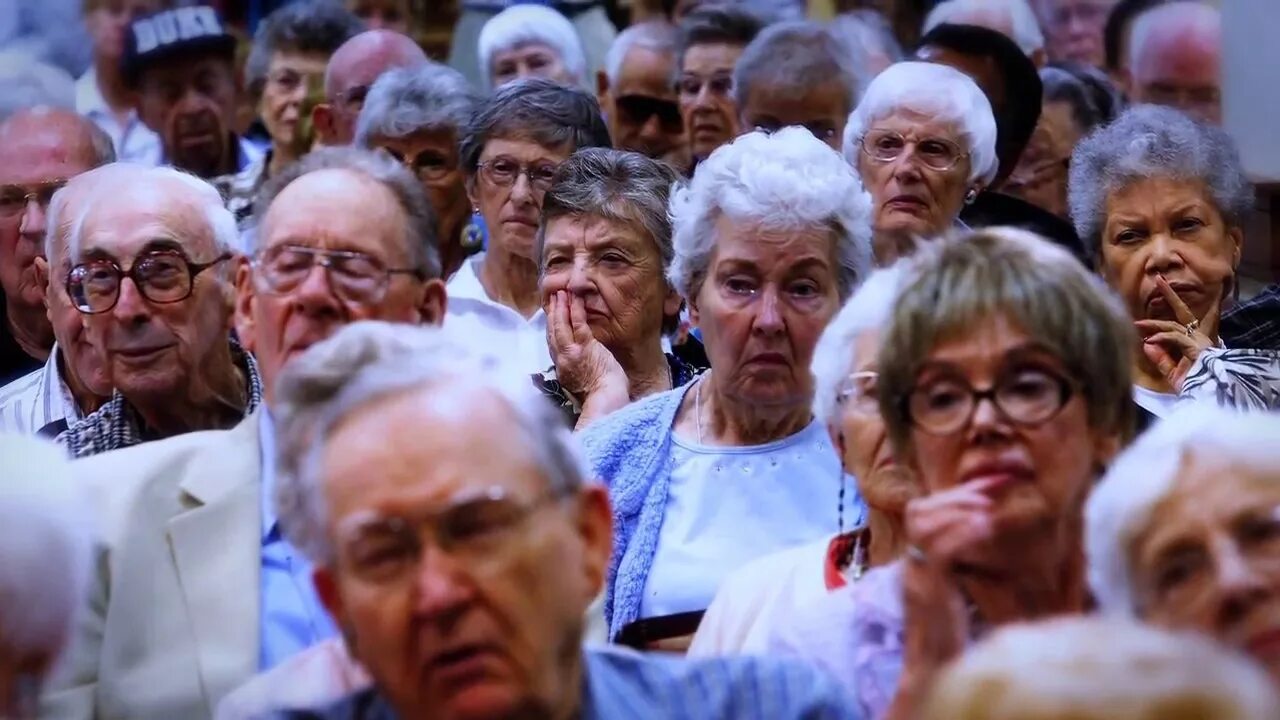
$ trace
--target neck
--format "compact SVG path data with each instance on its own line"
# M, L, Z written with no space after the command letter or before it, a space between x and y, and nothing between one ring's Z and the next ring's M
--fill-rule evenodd
M875 567L891 563L904 555L907 543L904 532L905 522L901 515L893 515L869 507L868 518L868 528L870 539L867 552L868 566Z
M608 349L622 367L629 382L629 396L634 400L671 389L673 381L670 368L662 348L660 336L633 343L627 343L624 347Z
M808 403L773 406L764 406L730 397L720 391L715 373L709 370L700 382L702 389L702 415L696 419L703 424L703 443L735 446L760 445L787 437L801 431L811 420L811 411Z
M233 426L243 419L248 402L249 380L232 356L229 344L222 344L196 371L194 375L204 382L196 387L189 398L175 399L171 394L157 397L154 402L138 402L133 405L150 430L163 437L201 430L225 429Z
M121 73L119 60L100 57L94 57L94 67L98 88L108 106L116 113L126 113L132 110L132 94L125 84Z
M77 406L84 416L97 410L103 405L107 398L98 395L86 386L77 373L69 371L65 353L60 353L57 359L60 376L71 394Z
M288 166L298 159L291 152L277 144L273 142L270 160L265 169L264 179L276 176Z
M54 341L52 330L43 307L33 309L22 307L12 301L6 304L6 320L15 341L29 357L42 361L47 360Z
M538 269L536 264L530 259L511 253L490 249L486 254L480 268L479 279L490 299L513 309L527 319L533 315L540 306L538 288Z
M1077 528L1074 543L1024 543L1017 556L1028 560L1009 567L996 581L965 579L962 586L977 608L979 616L990 626L1025 621L1033 621L1058 615L1081 613L1087 609L1088 597L1085 582L1085 563ZM1047 546L1072 549L1065 552L1041 552ZM1056 556L1056 561L1043 562Z
M1139 348L1136 353L1134 372L1134 382L1140 387L1157 392L1169 394L1175 394L1177 390L1167 376L1156 367Z

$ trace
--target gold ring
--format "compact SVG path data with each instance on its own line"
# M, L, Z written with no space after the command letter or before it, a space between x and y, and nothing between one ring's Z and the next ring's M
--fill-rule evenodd
M1191 337L1196 331L1200 325L1200 320L1193 320L1185 326L1186 334Z

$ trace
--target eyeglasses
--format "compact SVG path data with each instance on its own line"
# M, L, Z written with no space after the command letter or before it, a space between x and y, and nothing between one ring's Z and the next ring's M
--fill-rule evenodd
M339 552L341 561L355 577L370 584L383 585L397 584L413 577L421 564L426 545L423 535L430 535L434 546L472 572L491 570L503 562L520 539L520 530L538 509L566 497L563 491L547 491L531 499L521 499L502 487L492 487L435 512L415 518L395 517L356 517L345 527L339 526Z
M492 184L503 187L513 186L520 175L525 175L534 189L539 192L546 192L552 184L559 164L547 161L523 164L511 157L499 156L488 161L479 163L477 167L485 178Z
M814 122L792 125L786 125L776 122L757 122L754 126L754 130L760 132L770 135L777 132L785 127L802 127L807 130L815 137L820 140L825 141L832 139L836 134L835 128L820 122Z
M0 186L0 217L14 217L24 212L33 200L43 209L47 209L51 201L53 195L68 183L67 179L58 179L31 186L13 185Z
M123 278L130 278L141 295L151 303L170 304L186 300L193 291L195 278L206 270L232 257L228 252L207 263L192 263L180 252L164 250L147 252L137 257L130 269L124 270L112 260L104 259L94 260L71 267L66 282L66 290L77 310L84 314L98 314L110 311L118 301Z
M688 99L698 96L706 86L710 95L723 98L729 95L733 87L732 75L727 72L715 74L705 78L694 74L684 74L676 81L676 88L680 95Z
M871 130L860 141L863 152L877 162L891 162L902 156L907 150L908 146L914 146L914 154L926 167L941 172L951 170L964 158L968 156L958 145L946 139L934 137L927 137L915 140L909 140L897 132L885 130Z
M877 391L878 387L879 373L874 371L862 371L852 373L846 377L837 390L837 402L850 408L863 415L874 415L879 413Z
M422 181L438 181L447 177L450 172L457 168L457 164L438 152L428 150L419 153L415 156L406 156L404 153L385 147L381 149L395 160L403 165Z
M365 100L370 89L370 85L357 85L338 93L335 98L337 104L353 112L358 112L363 106Z
M386 295L392 275L403 274L423 278L421 270L404 268L387 268L380 260L364 253L349 251L332 251L296 245L277 245L260 252L251 262L257 277L264 289L273 294L285 294L296 290L310 275L317 264L323 267L331 290L340 300L359 305L370 305L381 301Z
M618 97L615 101L620 120L629 125L642 126L655 116L658 118L661 128L666 133L677 134L683 131L683 121L677 104L671 101L644 95L626 95Z
M1035 427L1056 416L1074 393L1073 385L1065 379L1046 370L1025 368L1001 376L993 387L979 392L962 378L944 375L914 389L906 398L906 413L914 425L932 435L947 435L958 431L968 423L982 400L991 400L1001 415L1011 422L1026 427Z

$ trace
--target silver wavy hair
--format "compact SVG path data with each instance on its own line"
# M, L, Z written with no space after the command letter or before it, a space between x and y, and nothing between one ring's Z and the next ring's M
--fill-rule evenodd
M401 139L423 130L448 130L460 138L479 106L480 99L463 76L455 70L439 63L430 62L424 66L392 69L380 75L369 91L357 121L354 142L357 147L369 148L378 138Z

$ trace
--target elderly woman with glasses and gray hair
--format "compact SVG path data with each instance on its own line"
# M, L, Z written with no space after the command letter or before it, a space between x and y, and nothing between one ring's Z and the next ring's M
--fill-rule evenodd
M646 398L595 423L581 435L596 475L609 485L618 531L603 608L612 640L643 646L670 639L673 648L685 645L725 574L764 554L832 535L861 521L863 502L842 469L822 421L812 417L813 382L808 369L818 336L870 269L869 206L856 176L840 156L802 128L788 128L773 134L750 133L717 150L701 166L690 184L675 191L670 202L675 250L666 276L687 302L692 322L701 329L711 368L695 382Z
M972 203L996 175L1000 164L996 152L996 125L990 101L970 77L948 66L922 62L901 62L890 66L871 82L846 124L842 151L864 182L873 199L874 213L873 225L876 260L883 265L909 253L919 239L930 238L954 228L964 228L958 216L966 203Z
M843 679L867 718L917 718L920 702L943 666L961 653L967 644L994 626L1084 611L1089 604L1083 559L1083 507L1090 488L1132 432L1134 408L1129 401L1131 327L1118 300L1070 254L1039 237L1016 230L1002 229L949 236L919 250L901 287L879 351L878 399L896 459L916 475L925 494L908 502L905 511L906 558L868 573L857 583L821 597L779 627L768 643L771 651L805 657Z
M1273 683L1280 687L1280 441L1280 416L1271 413L1239 412L1202 403L1180 408L1154 426L1120 456L1091 495L1086 512L1086 544L1090 582L1100 610L1169 628L1202 632L1254 658L1270 673Z
M486 251L466 260L448 283L449 307L445 326L506 346L513 357L531 373L543 371L553 364L547 345L547 320L539 287L540 265L536 245L543 199L560 165L579 149L612 146L597 101L585 92L540 79L526 79L503 86L486 99L464 131L458 155L465 178L468 197L484 221L489 236Z
M481 249L482 232L471 221L471 209L458 151L458 143L481 101L460 73L444 65L430 63L421 67L394 69L382 74L370 89L357 121L354 143L357 147L382 150L409 169L421 183L438 221L439 252L445 277L450 277L467 257Z
M1187 387L1213 382L1218 401L1245 406L1274 406L1280 402L1280 356L1221 347L1218 328L1223 308L1233 300L1247 217L1255 198L1232 140L1220 129L1199 123L1172 108L1139 104L1079 143L1072 156L1069 186L1071 217L1103 276L1123 300L1140 337L1131 350L1135 384L1133 391L1144 424L1169 413Z
M548 323L547 341L555 365L535 378L536 384L564 410L572 425L581 430L592 421L645 396L682 386L694 378L697 370L663 349L663 336L675 328L684 302L665 276L673 256L671 219L667 212L668 198L679 176L668 165L636 153L590 147L574 154L561 166L545 196L535 255L540 262L540 290Z

